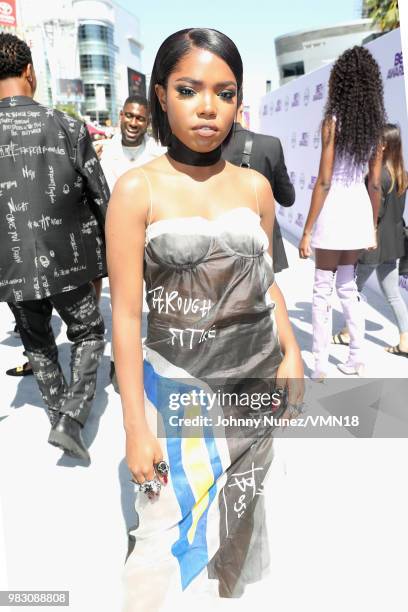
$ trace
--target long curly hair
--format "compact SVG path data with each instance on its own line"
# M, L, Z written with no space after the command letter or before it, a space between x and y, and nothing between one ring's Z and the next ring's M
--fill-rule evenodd
M366 164L376 150L382 139L382 132L386 119L386 115L384 107L383 84L379 66L369 50L362 46L354 46L343 53L334 64L331 71L329 82L329 92L324 114L324 120L331 120L336 116L335 133L335 149L336 157L340 157L353 166L360 166Z
M9 33L0 33L0 80L12 77L20 77L25 67L32 62L31 50L25 42L14 35Z

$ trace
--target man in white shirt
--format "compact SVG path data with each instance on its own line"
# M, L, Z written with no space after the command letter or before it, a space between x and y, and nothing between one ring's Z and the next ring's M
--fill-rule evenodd
M120 131L109 141L104 142L98 154L103 171L111 192L118 178L127 171L132 168L140 166L165 153L167 149L157 144L155 140L146 134L149 123L149 108L147 99L138 95L134 95L127 98L120 113ZM118 391L112 350L111 355L110 378L115 390Z
M135 95L127 98L120 113L120 131L109 141L104 142L99 153L100 161L111 192L117 179L129 169L140 166L165 153L166 149L157 144L146 132L149 124L149 111L147 99L142 96Z

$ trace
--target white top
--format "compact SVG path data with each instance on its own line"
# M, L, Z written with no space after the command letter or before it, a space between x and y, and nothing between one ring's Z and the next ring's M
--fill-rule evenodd
M145 134L142 144L134 147L122 146L122 135L120 131L109 141L104 142L100 162L111 192L118 178L127 171L133 168L141 166L151 161L155 158L165 153L167 149L157 144L154 139Z
M129 161L129 162L133 162L143 154L145 147L145 142L143 141L142 145L136 146L126 146L122 145L122 149L125 156Z

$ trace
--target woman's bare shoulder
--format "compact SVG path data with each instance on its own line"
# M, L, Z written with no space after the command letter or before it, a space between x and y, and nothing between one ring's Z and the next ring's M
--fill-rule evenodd
M271 189L270 184L267 178L259 172L251 168L238 167L228 163L231 179L233 179L240 188L244 188L253 191L255 186L258 193L266 191L270 193Z
M129 219L144 219L148 213L150 206L150 190L146 178L138 168L134 168L124 173L116 182L111 197L108 208L108 213L113 214L118 214Z

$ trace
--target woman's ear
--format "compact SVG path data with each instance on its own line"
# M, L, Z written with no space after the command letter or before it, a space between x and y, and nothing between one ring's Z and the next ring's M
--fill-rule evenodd
M166 90L162 85L156 84L155 85L155 92L160 104L163 111L164 112L166 112L167 108L166 99L167 99Z

